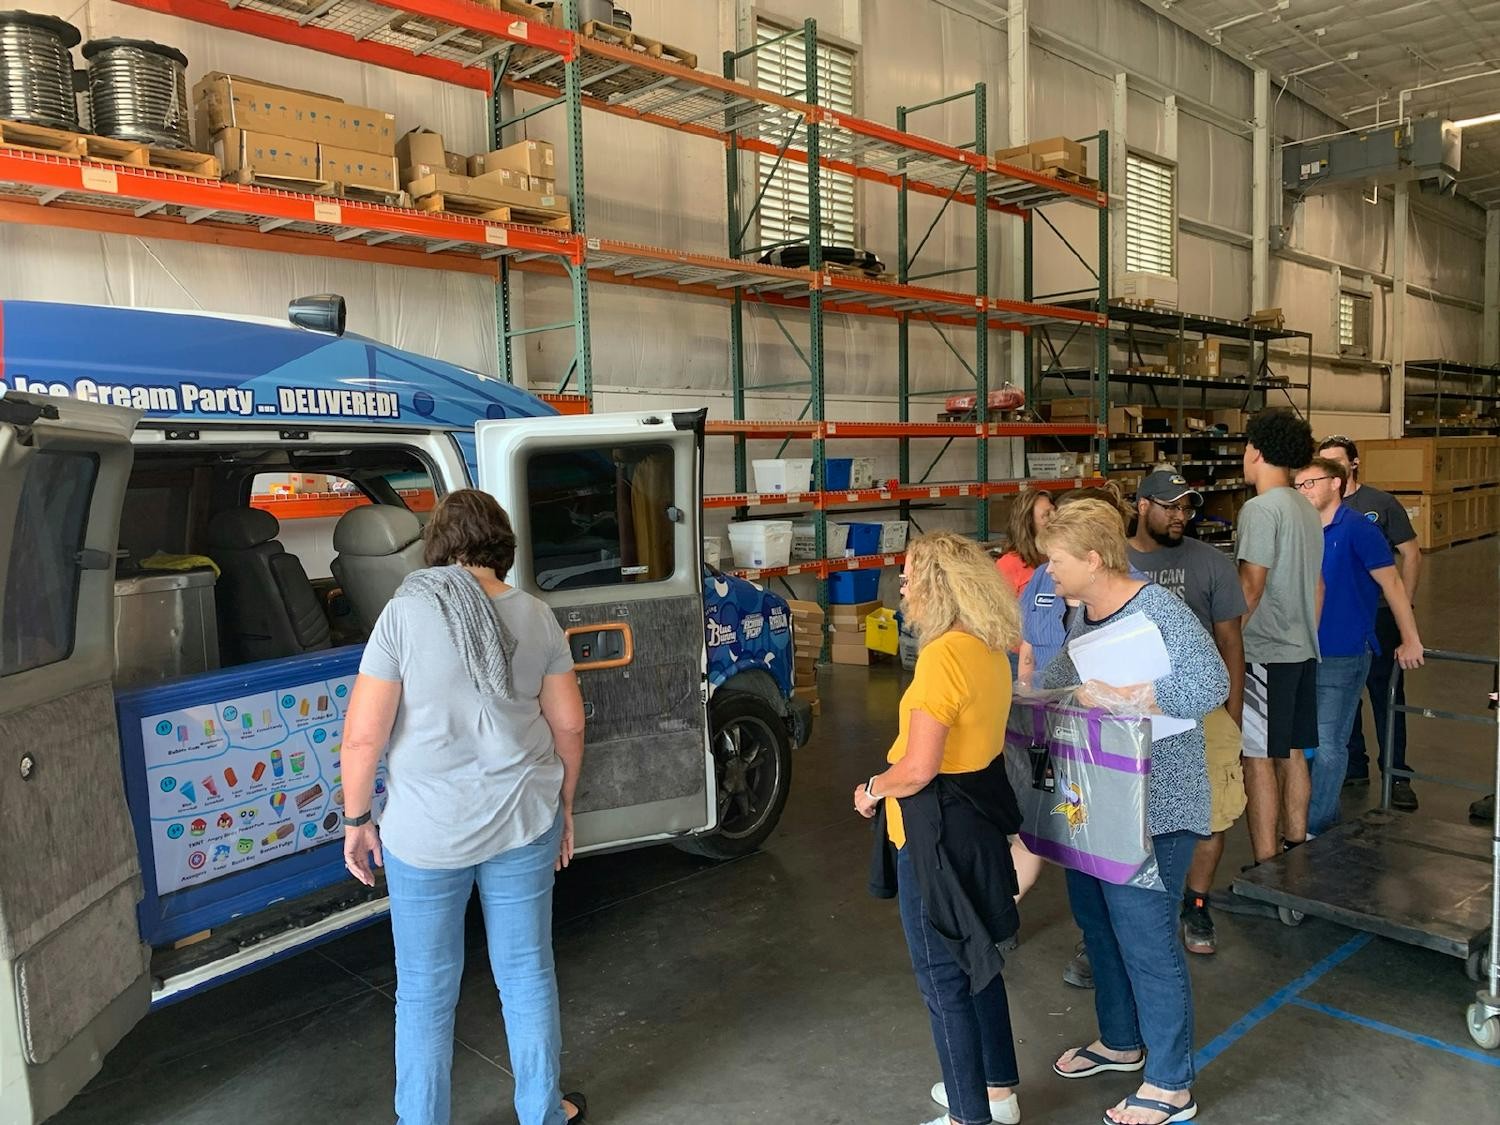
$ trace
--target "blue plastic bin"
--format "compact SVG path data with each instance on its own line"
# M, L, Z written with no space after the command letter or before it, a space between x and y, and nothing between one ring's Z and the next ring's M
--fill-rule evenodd
M880 553L883 527L877 523L848 523L849 531L847 546L848 552L856 556L876 555Z
M829 576L829 599L831 604L855 604L875 600L878 596L881 571L877 569L854 571L836 571Z
M828 458L825 462L825 482L824 487L826 491L849 491L851 483L853 458Z

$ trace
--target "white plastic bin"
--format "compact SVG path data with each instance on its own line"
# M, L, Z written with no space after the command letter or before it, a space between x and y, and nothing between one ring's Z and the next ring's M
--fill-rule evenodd
M720 567L722 556L722 541L717 537L703 537L703 561L709 566L716 568Z
M792 525L793 533L791 558L796 561L809 561L817 559L815 538L816 530L815 522L811 520L797 521ZM827 558L838 558L845 556L848 540L848 525L830 522L827 525Z
M1040 479L1064 479L1078 476L1078 463L1076 454L1068 453L1045 453L1043 454L1026 454L1028 476Z
M795 494L811 491L813 463L811 459L759 459L752 461L756 492L761 493Z
M876 486L875 461L874 457L852 457L850 488L854 490L868 489Z
M905 550L908 539L908 522L901 520L881 522L881 540L880 549L881 553L897 553Z
M765 569L789 565L793 538L793 523L788 520L763 520L728 524L728 531L735 567L750 569Z

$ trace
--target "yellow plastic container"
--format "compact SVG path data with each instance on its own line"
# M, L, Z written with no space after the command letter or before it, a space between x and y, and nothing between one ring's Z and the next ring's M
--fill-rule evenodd
M882 608L867 616L865 622L866 647L870 650L896 656L899 649L899 630L895 611L887 608Z

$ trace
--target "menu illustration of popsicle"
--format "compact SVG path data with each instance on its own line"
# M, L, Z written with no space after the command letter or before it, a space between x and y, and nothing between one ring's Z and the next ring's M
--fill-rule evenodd
M141 718L141 752L145 765L156 891L162 894L244 872L275 859L326 845L340 836L342 720L354 678L350 676L313 683L296 683ZM384 771L375 810L383 810Z

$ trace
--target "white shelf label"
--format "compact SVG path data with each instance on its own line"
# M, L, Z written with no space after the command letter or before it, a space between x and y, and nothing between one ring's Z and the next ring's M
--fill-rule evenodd
M328 202L315 202L313 212L314 222L339 226L342 222L342 210L339 204Z
M82 165L81 170L81 179L82 187L86 190L114 194L118 192L118 181L116 171L87 165Z
M505 247L509 245L508 238L508 231L502 228L491 226L485 227L485 239L488 244Z

